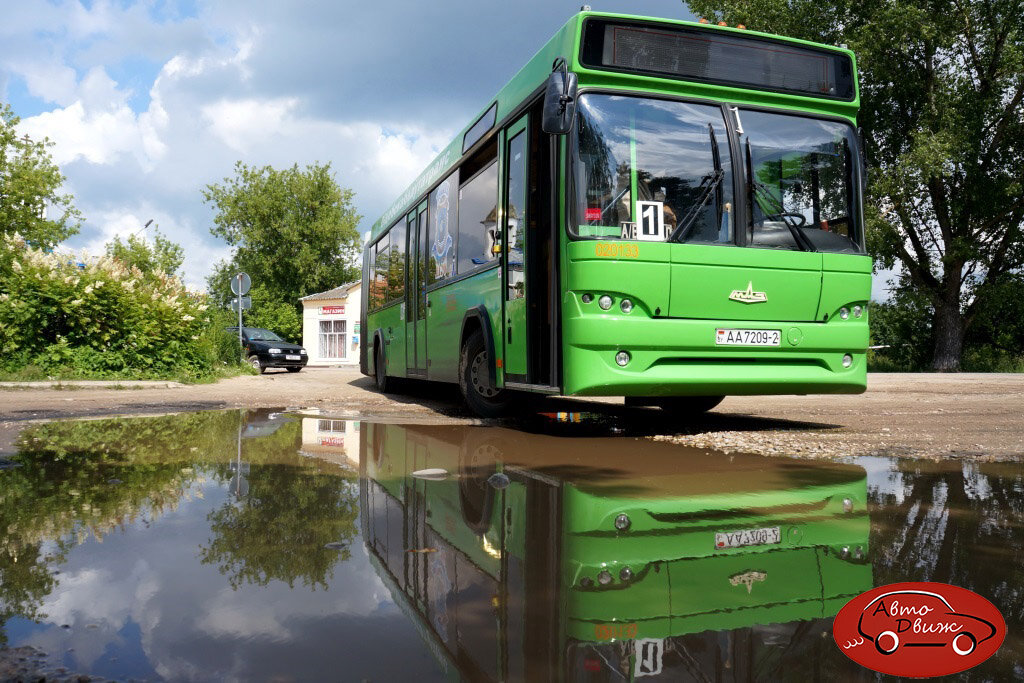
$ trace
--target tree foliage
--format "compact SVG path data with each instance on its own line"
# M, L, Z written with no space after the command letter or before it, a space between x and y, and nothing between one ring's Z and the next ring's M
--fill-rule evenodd
M26 135L18 136L17 126L20 121L8 104L0 103L0 237L16 233L38 248L51 248L68 237L78 232L82 216L73 205L73 196L59 192L65 179L47 151L54 144L48 139L34 141Z
M869 245L878 265L899 268L903 274L902 287L911 286L925 297L931 312L934 345L931 363L936 370L958 370L965 336L1000 290L1006 276L1024 268L1024 180L1024 1L1014 0L690 0L686 3L699 15L746 25L752 29L834 44L846 43L857 54L861 77L861 124L864 128L869 169Z
M203 193L205 201L216 209L211 233L226 240L235 250L230 262L220 262L208 280L211 297L224 303L231 298L229 279L238 271L247 272L263 294L263 302L288 304L298 313L299 297L332 288L358 277L361 240L356 226L360 218L352 204L353 192L339 186L328 164L312 164L302 170L297 165L281 170L266 166L258 168L239 162L235 165L235 175L218 184L208 185Z
M143 236L131 235L123 241L116 235L106 246L106 255L120 262L127 268L136 268L145 275L154 276L160 273L181 277L179 270L184 260L184 253L182 247L168 239L155 230L152 245Z

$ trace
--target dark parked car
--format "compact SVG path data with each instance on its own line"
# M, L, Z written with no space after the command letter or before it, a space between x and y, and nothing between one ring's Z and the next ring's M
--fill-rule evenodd
M262 328L242 327L242 334L243 342L248 360L251 365L262 373L268 368L285 368L290 372L298 372L308 363L308 356L306 350L299 345L287 342L271 331ZM236 336L238 333L238 327L231 327L227 330Z

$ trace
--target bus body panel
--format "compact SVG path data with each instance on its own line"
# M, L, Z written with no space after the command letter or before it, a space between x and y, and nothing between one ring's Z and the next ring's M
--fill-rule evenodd
M428 355L429 361L428 378L432 380L458 383L459 352L462 341L463 321L468 310L481 306L487 310L492 325L491 332L494 340L500 340L501 330L497 327L501 319L500 284L501 270L495 266L458 281L428 292ZM495 351L501 357L499 344Z
M671 245L671 301L667 315L677 318L724 320L789 321L809 322L815 320L821 287L822 254L813 252L775 251L729 246L681 245ZM752 293L764 295L764 299L747 303L742 295L749 289Z

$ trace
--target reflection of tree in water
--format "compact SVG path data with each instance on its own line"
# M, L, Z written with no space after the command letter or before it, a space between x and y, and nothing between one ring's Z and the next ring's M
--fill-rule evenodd
M230 500L207 515L213 537L199 550L202 563L216 565L235 589L246 583L265 585L275 578L293 587L296 580L309 587L327 587L336 563L348 559L350 543L357 533L358 499L357 475L330 463L301 456L301 421L295 420L283 424L273 434L257 439L244 439L242 445L242 462L260 464L245 475L249 491L239 500ZM228 482L235 474L227 464L217 465L217 477ZM342 543L341 550L324 548L326 543Z
M237 417L232 415L197 414L144 419L55 422L28 428L19 435L17 462L20 466L0 472L0 529L5 530L0 540L0 624L15 616L35 620L43 618L38 607L58 583L51 568L63 561L67 552L90 536L100 539L115 530L123 530L139 519L151 520L176 507L197 476L191 468L184 468L176 455L183 443L204 444L217 435L234 434ZM48 541L54 542L53 555L45 557L41 546ZM0 643L6 636L0 631Z
M1019 676L1013 666L1024 659L1024 646L1019 635L1024 627L1024 495L1024 470L1016 463L975 463L902 461L899 472L903 485L903 500L894 495L873 492L871 545L875 554L873 562L876 585L905 581L935 581L965 587L978 593L998 606L1006 620L1009 634L998 654L983 665L979 675L992 680L1010 680Z

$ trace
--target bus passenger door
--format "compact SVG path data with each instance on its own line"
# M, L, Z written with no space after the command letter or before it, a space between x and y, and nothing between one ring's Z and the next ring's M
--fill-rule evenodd
M505 202L503 235L504 329L504 360L505 374L508 379L523 382L528 381L527 355L529 339L527 320L526 238L527 220L527 185L528 117L524 116L509 128L505 137L504 161L505 165Z
M426 292L428 248L427 233L427 203L423 202L416 211L408 215L410 288L408 292L406 316L408 376L425 377L427 369L426 311Z

